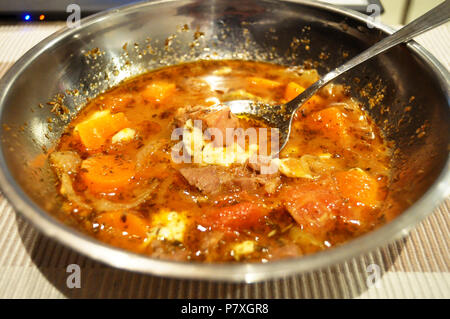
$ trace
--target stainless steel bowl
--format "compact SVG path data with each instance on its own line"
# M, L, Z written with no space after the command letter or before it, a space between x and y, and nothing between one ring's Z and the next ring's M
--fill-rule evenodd
M301 64L306 60L317 61L315 66L323 72L362 50L393 30L378 23L369 29L367 16L328 5L303 1L184 0L143 3L101 13L83 20L79 28L62 30L47 38L24 55L0 81L1 148L0 161L0 186L14 207L46 235L92 258L116 267L161 276L252 282L317 269L371 250L407 234L408 230L432 211L448 192L450 176L448 147L450 138L449 107L449 74L429 53L416 43L397 47L358 68L339 81L351 84L355 95L369 83L374 83L374 90L384 90L384 100L370 109L370 100L362 97L362 101L388 138L396 144L394 190L386 202L404 211L400 216L376 230L337 248L307 256L262 264L205 264L157 260L112 247L90 238L58 220L58 202L53 174L48 166L38 167L29 164L53 145L72 116L77 113L79 104L125 78L162 65L203 58L238 58L264 60L292 65ZM63 109L63 104L71 111L68 115L54 116ZM309 49L301 39L310 39ZM405 113L405 106L411 106L411 110Z

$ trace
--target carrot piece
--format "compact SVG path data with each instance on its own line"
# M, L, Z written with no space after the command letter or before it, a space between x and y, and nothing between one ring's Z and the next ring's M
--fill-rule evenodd
M81 165L81 178L89 189L94 192L112 192L127 186L134 177L136 173L134 164L130 161L125 160L118 156L110 155L100 155L91 157L83 161Z
M122 129L131 125L123 113L118 113L112 114L107 110L103 111L98 111L86 120L76 125L75 130L79 135L82 142L87 149L94 150L100 148L104 145L107 139Z
M370 176L364 171L360 169L353 169L343 172L339 172L335 174L335 178L341 195L357 205L372 206L376 205L377 201L378 189L378 185L375 179Z
M97 216L95 221L104 226L100 229L107 230L111 230L115 233L119 233L124 236L134 236L144 238L147 236L148 226L144 219L137 216L131 213L126 213L122 211L110 211Z
M247 229L260 223L261 218L268 214L269 210L258 204L246 202L247 203L241 203L226 207L220 208L216 208L208 212L206 218L199 222L204 226L208 226L212 228L231 231L238 230Z
M249 85L256 88L271 89L281 86L281 83L276 81L271 80L259 77L252 77L248 78Z
M145 99L154 102L161 102L172 94L173 94L176 88L175 84L173 83L161 82L155 82L150 84L145 87L141 94L144 98Z
M330 107L323 110L316 112L311 115L307 121L308 126L312 129L322 131L324 135L336 141L347 137L347 132L349 124L344 114L336 107Z
M284 98L286 101L290 101L303 92L305 89L304 87L294 82L289 82L285 90ZM309 99L305 104L305 106L309 108L313 108L319 105L324 103L324 99L316 95L315 95Z
M304 91L305 91L305 88L301 86L294 82L291 82L286 86L284 98L288 101L290 101L296 97L298 95Z

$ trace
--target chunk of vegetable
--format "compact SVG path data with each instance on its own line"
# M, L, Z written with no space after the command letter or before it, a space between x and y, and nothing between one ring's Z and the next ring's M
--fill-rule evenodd
M136 174L135 165L130 161L125 160L119 156L109 155L101 155L97 156L91 157L82 162L81 167L81 175L82 179L91 192L112 192L127 187Z
M247 240L233 245L232 247L232 251L233 257L237 260L238 260L243 256L251 254L255 251L255 242L251 240Z
M302 246L303 250L306 250L308 253L311 252L317 251L325 248L325 247L324 243L316 238L315 236L310 233L300 229L300 227L296 226L295 226L290 229L289 230L288 234L291 239L296 243Z
M290 82L286 87L284 96L285 100L289 101L293 99L298 95L305 91L305 88L301 86L294 82Z
M76 173L80 167L81 161L80 156L76 152L72 151L59 151L50 154L49 159L50 162L57 171L60 176L63 173L69 174Z
M122 211L112 211L103 213L97 217L94 221L104 226L101 229L106 231L111 230L117 233L118 232L123 236L129 236L138 237L143 239L146 238L148 229L149 229L148 224L144 219L135 215L131 213L126 213Z
M339 108L335 107L330 107L323 110L316 112L311 115L307 121L307 125L312 129L316 130L320 130L324 135L335 141L347 138L348 136L347 131L348 133L349 124L345 114L341 112Z
M228 92L223 95L221 99L222 101L241 100L251 100L255 101L266 102L268 103L269 101L265 99L250 93L244 90L240 89L239 90L235 90Z
M290 82L286 87L285 91L284 98L287 102L292 100L293 99L298 95L305 91L305 88L294 82ZM318 109L319 107L325 103L325 100L319 96L318 95L313 95L309 100L308 99L302 107L303 112L306 108L309 112L313 112L313 111ZM298 111L295 115L294 119L297 119L301 118L302 111Z
M128 128L124 128L115 134L112 138L112 143L125 143L131 141L135 136L136 132L134 129Z
M206 218L200 221L202 225L217 229L233 231L234 230L238 230L247 229L260 223L262 218L268 214L270 210L259 204L247 202L245 203L241 203L226 207L214 209L208 212Z
M278 87L282 85L280 82L275 81L259 77L249 77L248 80L250 86L262 89L273 89Z
M144 98L145 99L154 102L161 102L168 97L174 93L176 89L176 85L174 83L160 82L155 82L146 86L142 92L141 93Z
M309 69L307 70L303 70L301 73L300 78L300 82L306 87L312 85L312 84L320 79L320 77L316 69Z
M158 213L152 216L151 229L149 232L148 237L152 239L182 242L183 240L187 222L185 214L173 211L163 210Z
M330 184L323 184L319 182L309 182L285 188L281 196L283 200L285 207L302 229L311 233L318 234L322 234L332 229L334 225L334 219L339 212L340 202L340 196L332 188Z
M284 175L288 177L301 178L305 178L312 179L313 175L308 164L300 158L284 158L277 161L280 172Z
M286 87L284 97L286 101L289 101L293 99L307 89L304 88L304 87L294 82L290 82ZM320 104L324 102L323 98L319 97L321 96L314 95L314 96L310 98L307 102L310 106Z
M98 111L86 120L76 125L75 130L79 135L82 142L87 149L94 150L100 148L106 143L106 140L122 129L131 126L124 113L119 113L111 114L109 110L105 110L103 111Z
M335 164L330 153L324 153L319 155L313 155L305 154L299 158L293 157L277 159L274 159L278 165L280 172L284 175L288 177L301 178L313 179L319 177L323 172L328 171L335 168Z
M335 178L341 195L349 200L354 204L358 205L373 206L377 204L378 185L376 180L370 176L364 171L360 169L353 169L343 172L339 172L335 174Z

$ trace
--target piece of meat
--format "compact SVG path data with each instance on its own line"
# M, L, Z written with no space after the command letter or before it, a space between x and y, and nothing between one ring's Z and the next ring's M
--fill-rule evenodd
M207 195L212 195L217 194L222 191L233 191L239 189L245 191L256 191L260 186L264 186L266 192L271 193L275 192L281 181L278 175L268 176L259 176L251 172L244 167L224 168L217 166L208 166L204 167L186 167L179 170L188 183L198 189L203 193Z
M187 120L192 119L194 119L195 115L201 112L205 112L206 106L191 106L189 105L178 109L177 110L174 116L174 120L173 124L177 127L183 127L187 121Z
M237 188L244 190L255 190L258 185L256 179L249 176L249 172L246 172L244 168L223 168L216 166L207 166L205 167L190 167L182 168L179 170L189 184L196 187L203 193L209 195L213 195L218 193L223 190L233 190Z
M225 146L232 144L234 140L231 134L230 138L227 138L227 128L232 129L229 133L235 134L239 138L242 132L240 130L232 131L240 127L239 119L231 112L230 108L226 106L218 108L214 108L198 106L194 107L188 106L189 107L182 108L178 110L175 116L175 126L180 127L184 126L187 120L200 120L203 124L203 130L208 129L208 133L213 136L217 133L216 130L222 134L222 139L213 138L214 147Z
M257 178L258 183L259 183L264 186L264 190L269 194L272 194L276 192L281 184L281 178L279 174L277 173L278 174L266 175L259 175Z
M179 170L180 172L190 185L194 186L204 193L209 194L214 194L220 191L220 185L221 183L219 175L216 170L214 166L208 166L199 168L195 167L190 168L182 168Z
M219 138L214 140L215 146L226 146L232 144L234 141L231 134L230 138L228 138L227 133L228 128L229 133L233 133L233 130L238 129L240 124L239 120L231 111L229 107L225 107L211 112L209 112L200 118L205 124L208 129L214 129L220 131L222 134L222 141L218 142ZM239 136L240 130L234 133L238 133L238 138Z

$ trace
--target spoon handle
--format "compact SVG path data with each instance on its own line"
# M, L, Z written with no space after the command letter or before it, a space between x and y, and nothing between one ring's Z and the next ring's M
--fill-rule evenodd
M307 100L313 96L319 89L345 72L373 57L401 43L406 42L418 35L444 23L450 20L450 0L446 0L445 2L434 8L397 31L391 35L378 42L358 55L354 57L342 65L330 72L314 83L301 94L291 101L287 103L287 109L293 113Z

